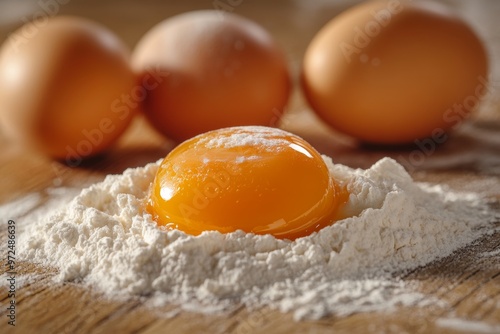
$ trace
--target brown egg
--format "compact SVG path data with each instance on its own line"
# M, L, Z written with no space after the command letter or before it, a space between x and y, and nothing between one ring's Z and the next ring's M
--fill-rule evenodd
M337 130L367 142L390 144L406 143L425 137L442 137L444 131L453 127L470 114L486 91L488 62L485 48L469 26L448 8L433 3L419 2L413 3L391 0L387 1L369 1L350 9L331 20L312 40L304 57L302 79L303 91L312 108L326 122Z
M143 83L148 84L148 96L144 107L146 114L153 126L166 136L176 140L183 140L206 131L225 127L241 125L275 125L282 113L288 98L291 84L285 58L281 51L268 33L256 23L236 15L207 10L187 13L170 18L153 27L139 42L133 54L132 61L134 69L142 75ZM165 80L152 84L155 71Z
M3 45L0 54L0 122L7 135L18 141L59 159L67 159L68 163L77 164L82 158L94 155L108 148L127 128L140 101L124 102L136 86L136 79L128 63L129 51L116 36L103 26L85 19L73 17L55 17L42 26L32 25L30 29L23 27L10 35ZM33 32L28 35L26 31Z

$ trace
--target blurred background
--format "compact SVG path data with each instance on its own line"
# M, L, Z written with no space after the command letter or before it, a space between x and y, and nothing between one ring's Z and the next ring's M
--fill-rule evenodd
M68 14L82 16L98 21L111 29L132 49L137 42L152 26L168 17L188 11L203 9L219 9L244 16L257 22L267 29L286 52L291 70L295 80L299 72L302 58L308 44L312 38L322 26L336 15L347 8L362 2L361 0L276 0L272 1L260 0L187 0L183 1L163 0L109 0L105 1L93 0L0 0L0 41L4 41L8 34L28 21L36 20L48 16ZM456 8L484 40L490 53L492 76L497 92L500 79L500 25L498 25L498 15L500 11L500 0L435 0ZM484 107L483 112L491 112L491 117L500 117L500 113L494 112L489 108ZM293 109L298 107L297 102L289 107Z
M407 156L412 150L394 152L388 149L361 151L350 139L336 133L320 121L305 103L297 83L303 56L310 41L323 25L345 9L364 1L356 0L190 0L183 1L163 0L110 0L106 1L92 0L0 0L0 42L4 41L10 33L29 21L38 20L42 23L48 17L58 15L77 15L100 22L112 30L132 49L143 35L157 23L176 14L199 9L219 9L243 16L255 21L268 30L285 52L296 85L288 107L288 112L283 121L283 127L300 135L313 144L321 153L336 157L336 161L357 167L367 167L382 156ZM500 171L500 158L497 154L499 142L490 135L498 132L498 122L500 118L500 26L498 22L500 0L435 0L455 8L473 28L483 40L490 56L490 71L491 93L473 118L480 123L474 129L481 136L471 141L472 134L457 135L455 139L446 144L435 158L426 160L418 169L464 168L464 154L470 154L470 169L476 171L482 169L476 165L480 156L488 156L493 160L489 162L488 174ZM138 142L138 135L145 130L144 126L133 126L121 141L119 147L137 146L141 149L130 149L136 154L152 147L153 154L147 156L142 160L126 161L125 166L140 165L159 158L171 149L173 143L165 143L165 139L152 131L147 134L148 144ZM462 159L455 164L453 158L459 155ZM120 172L122 167L106 171ZM112 153L111 159L117 156Z

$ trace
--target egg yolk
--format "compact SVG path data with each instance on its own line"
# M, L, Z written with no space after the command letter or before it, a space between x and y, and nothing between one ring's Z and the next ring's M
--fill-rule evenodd
M192 235L214 230L224 233L242 230L248 233L270 234L278 238L293 240L319 230L340 218L342 205L347 201L348 193L337 185L331 176L325 163L319 153L300 137L278 129L262 127L235 127L208 132L186 141L175 148L162 162L152 185L147 204L147 211L154 217L158 224L181 230Z

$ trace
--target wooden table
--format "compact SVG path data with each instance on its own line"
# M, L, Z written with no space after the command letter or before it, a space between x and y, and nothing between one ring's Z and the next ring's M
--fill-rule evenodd
M497 231L454 255L405 275L402 280L419 282L419 291L429 297L436 297L446 302L448 306L402 307L392 313L365 313L325 319L320 321L295 323L290 315L267 310L252 312L242 309L228 316L205 316L184 312L171 319L164 319L144 307L140 301L116 302L104 299L96 292L75 283L55 284L51 280L56 271L26 262L17 263L17 274L38 273L41 279L17 291L17 325L15 329L7 325L6 310L8 301L4 286L0 290L0 333L7 333L307 333L397 333L465 333L484 332L487 327L478 326L478 322L488 323L490 332L500 332L500 256L483 256L500 248L500 231L497 223ZM490 95L478 114L442 146L434 148L420 160L411 160L411 152L419 152L417 147L394 149L359 146L353 141L330 130L309 111L298 90L294 93L288 114L283 121L283 127L302 136L323 153L332 156L335 162L366 168L383 156L394 157L404 164L416 180L449 184L454 189L478 192L491 199L495 208L500 212L500 36L498 21L500 1L448 0L449 4L458 8L477 30L487 44L491 55L493 84ZM70 168L33 152L21 150L0 135L0 203L6 203L33 193L39 194L47 201L54 187L81 187L103 179L108 173L120 173L127 167L141 166L164 156L174 145L153 131L143 119L138 118L116 147L105 157L92 160L77 168ZM253 19L269 29L286 51L293 73L296 78L304 51L313 34L330 18L357 1L285 1L243 0L231 10ZM213 7L213 0L197 1L83 1L73 0L53 8L59 13L82 15L104 23L114 30L132 47L144 32L157 22L171 15L190 10ZM30 18L42 10L37 1L8 0L0 3L0 41L19 24L21 17ZM22 225L23 217L1 217L0 244L5 252L7 220L14 218ZM458 318L468 321L461 324L436 320L442 318ZM3 252L0 273L5 271Z

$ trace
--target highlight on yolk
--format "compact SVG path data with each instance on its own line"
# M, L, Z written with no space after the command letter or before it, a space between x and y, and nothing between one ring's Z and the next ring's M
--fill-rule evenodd
M318 152L302 138L279 129L253 126L243 126L217 130L205 133L188 140L178 146L162 161L152 186L147 204L147 211L154 217L158 224L177 229L193 235L215 230L224 233L242 230L248 233L270 234L278 238L293 240L319 230L338 219L341 206L348 199L347 191L341 190L330 175L327 166Z

